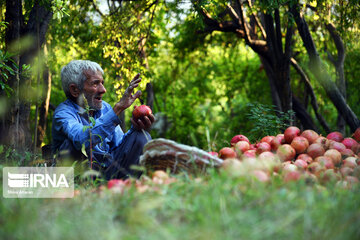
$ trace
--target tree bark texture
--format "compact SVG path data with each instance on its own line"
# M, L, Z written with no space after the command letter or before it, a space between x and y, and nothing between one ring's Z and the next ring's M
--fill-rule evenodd
M47 118L49 110L50 99L51 89L51 81L52 81L50 72L48 68L45 68L44 72L43 73L43 91L42 102L40 108L39 120L37 132L37 145L36 147L40 148L46 133L47 122Z
M336 76L336 85L346 101L346 83L344 71L345 53L345 47L340 35L336 30L335 26L331 23L327 23L326 27L330 34L335 44L337 51L337 56L336 58L329 53L328 54L329 59L333 64L335 66L337 78ZM338 129L341 133L345 134L345 130L346 124L345 120L342 115L338 113L337 125Z
M306 21L300 14L299 10L294 7L291 11L295 19L299 33L309 56L310 62L310 69L316 78L322 86L338 111L344 118L353 133L360 126L360 122L355 114L347 104L345 99L336 85L333 81L323 65L320 58Z
M6 48L9 49L15 45L21 43L18 41L25 37L33 42L25 49L21 49L21 46L17 46L20 51L16 52L15 60L19 67L19 75L10 78L8 82L9 86L15 90L16 94L10 100L9 110L5 119L2 119L1 127L1 131L5 133L2 136L1 142L7 144L13 144L19 149L25 150L31 148L31 136L29 120L31 103L28 96L29 88L24 86L31 86L31 79L21 74L23 64L30 64L45 41L45 37L49 22L51 19L53 14L50 9L50 8L40 5L39 0L35 2L33 7L29 14L29 18L26 24L24 22L24 17L22 13L22 0L6 0L6 6L5 21L9 23L6 31L5 38Z
M204 33L210 33L214 31L229 32L235 33L239 38L243 38L246 44L252 48L259 56L268 77L271 90L272 100L278 111L286 112L290 110L300 111L297 116L302 116L300 119L304 126L310 126L314 130L314 125L309 123L313 122L310 115L303 112L305 108L293 107L293 94L291 89L290 74L290 61L292 53L292 39L294 27L290 22L286 27L285 42L281 32L280 10L276 9L271 13L261 13L261 21L258 16L251 11L252 5L251 1L245 1L250 9L244 10L244 1L235 1L234 5L228 5L228 13L232 20L220 22L214 18L201 7L195 4L194 6L202 17L205 24ZM250 23L248 23L245 13L250 14ZM258 28L262 39L256 34Z

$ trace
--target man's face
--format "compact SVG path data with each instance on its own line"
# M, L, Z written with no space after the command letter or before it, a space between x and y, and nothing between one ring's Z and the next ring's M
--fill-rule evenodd
M83 91L84 95L87 100L90 107L91 108L96 110L100 110L102 107L102 97L106 92L106 90L104 86L104 82L103 77L100 71L94 72L90 70L86 71L84 71L84 73L87 78L88 79L84 82Z

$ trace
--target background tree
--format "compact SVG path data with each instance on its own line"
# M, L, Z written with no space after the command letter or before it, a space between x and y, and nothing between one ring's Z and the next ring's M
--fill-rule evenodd
M290 71L289 67L291 63L298 72L304 74L304 72L298 64L296 60L292 58L291 41L294 29L293 21L292 17L298 9L296 2L270 1L272 2L262 1L257 5L253 5L251 1L233 1L228 3L227 1L212 2L202 1L193 1L194 7L199 14L205 25L203 32L210 33L214 31L233 32L239 37L245 40L246 44L252 48L259 56L267 73L271 88L273 104L280 110L285 110L294 109L304 128L316 129L316 127L305 107L293 93L290 86ZM338 110L346 120L352 131L359 125L358 120L356 116L345 102L335 97L330 97ZM329 130L325 121L317 111L315 95L312 94L313 102L313 108L319 121L327 132ZM333 85L331 92L337 96L342 93ZM306 80L306 85L310 92L313 92L310 82ZM324 88L325 83L315 75ZM329 89L325 87L327 94L332 96ZM332 82L331 77L327 79L328 85ZM303 74L302 79L307 79Z
M13 94L8 98L6 114L2 117L0 127L2 133L1 138L1 143L10 143L21 149L29 148L32 142L29 122L31 101L31 90L27 87L31 85L31 78L25 73L29 66L33 61L37 53L41 48L45 40L45 37L49 22L53 15L53 7L61 7L62 1L58 1L56 6L52 4L52 1L28 1L24 3L20 0L1 2L6 5L5 12L5 22L8 24L5 32L5 47L8 52L14 53L12 60L19 67L14 75L9 76L7 80L7 85L14 90ZM3 96L7 93L0 89L0 95Z
M329 98L309 66L309 57L298 29L290 2L208 1L179 2L174 1L101 1L71 0L66 3L66 14L61 18L54 18L50 21L44 44L48 53L35 58L30 65L32 70L27 87L35 93L28 97L30 109L28 125L30 135L37 136L37 145L51 143L51 131L52 110L46 118L46 106L56 106L66 98L61 87L60 69L73 59L89 59L97 62L105 69L106 101L115 103L129 80L138 72L142 72L143 84L138 88L144 91L142 98L136 104L144 103L151 104L151 94L147 94L146 85L150 83L153 88L153 110L159 120L152 131L152 137L164 137L210 150L217 150L228 143L232 136L239 133L248 135L254 142L262 135L256 129L266 128L267 134L279 132L279 127L272 124L275 116L271 106L277 98L277 108L282 110L291 106L297 113L296 124L309 128L316 128L323 134L336 129L338 111ZM359 55L359 43L353 40L358 32L358 26L356 6L345 0L341 8L333 7L333 3L328 1L315 1L295 9L306 22L324 69L334 84L337 77L337 71L327 54L339 59L338 49L326 26L330 23L336 27L336 33L342 40L347 54L344 63L344 77L346 85L346 100L355 114L360 114L360 105L357 96L359 68L356 62ZM3 74L12 75L7 71L1 71L2 99L16 98ZM4 65L14 67L9 57L14 50L5 52L5 41L0 42ZM23 6L25 24L35 2L27 1ZM132 109L127 109L124 122L128 122ZM7 25L1 24L0 29L5 37ZM6 6L3 0L1 11L5 17ZM45 100L50 98L47 89L51 89L50 102ZM38 135L34 130L38 120ZM345 131L349 136L350 130L348 126ZM48 78L46 69L43 64L48 65ZM282 98L292 100L283 103ZM63 11L56 8L55 14ZM331 15L326 9L331 9ZM6 22L3 17L0 22ZM258 117L259 112L264 113Z

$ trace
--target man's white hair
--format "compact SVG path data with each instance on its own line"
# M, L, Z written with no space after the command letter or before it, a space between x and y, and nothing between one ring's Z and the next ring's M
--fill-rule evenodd
M104 75L104 71L98 63L87 60L73 60L63 67L61 71L61 75L62 87L67 97L71 97L69 86L71 84L76 84L81 91L83 88L84 83L86 80L86 75L85 77L84 71L89 70L91 70L95 72L100 71Z

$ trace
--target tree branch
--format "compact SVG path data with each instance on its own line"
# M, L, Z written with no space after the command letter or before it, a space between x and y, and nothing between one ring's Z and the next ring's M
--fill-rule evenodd
M102 17L104 17L104 15L97 6L95 2L95 0L92 0L92 4L94 8L94 10L98 13L100 13L98 14Z
M143 49L149 36L150 36L151 27L153 20L154 14L156 9L156 5L155 6L151 14L151 16L149 26L145 37L144 38L140 38L140 41L139 39L138 43L142 43L141 46L140 53L143 52ZM154 4L157 4L158 1L157 0L153 2L150 7L154 5ZM142 41L145 40L145 42ZM148 9L150 9L149 7Z
M250 32L247 26L246 19L245 21L242 5L239 0L237 0L236 2L237 8L238 6L241 22L243 30L244 28L245 38L245 42L249 44L251 44L250 33Z
M265 40L267 36L266 37L266 33L265 30L257 16L253 13L252 9L252 5L251 1L247 0L248 5L250 9L251 14L254 18L258 27L259 27L262 35Z
M233 21L229 21L219 22L213 19L206 11L206 10L196 4L194 4L194 6L198 13L203 17L205 25L206 25L204 32L208 32L210 33L217 30L217 31L228 32L233 32L241 35L242 37L244 34L244 32L235 25Z
M318 112L319 108L319 107L317 103L316 96L312 87L309 79L306 74L294 58L290 58L291 64L297 72L301 77L301 79L304 83L307 90L310 95L311 99L311 104L315 113L316 117L323 128L327 133L331 131L330 130L329 126L326 121L320 113Z
M288 61L290 58L291 54L291 50L293 31L293 27L291 23L288 23L286 35L285 40L285 47L284 58Z
M272 63L276 63L278 61L276 60L281 58L281 56L277 53L279 53L277 50L277 46L274 34L275 31L274 30L273 20L271 16L271 15L263 13L265 25L265 29L267 34L266 42L270 52L274 53L275 54L270 54L271 61Z
M276 33L275 44L277 44L277 49L278 49L280 54L282 54L283 53L282 42L281 26L279 13L279 9L277 8L276 7L274 15L275 17L275 29ZM291 33L290 37L291 39L291 35L292 35Z
M328 96L339 112L344 118L352 131L354 131L360 126L360 122L358 118L352 110L347 104L345 99L335 84L332 80L330 75L326 71L317 52L316 48L306 21L300 14L300 10L295 7L292 7L291 11L297 24L298 30L308 54L310 59L310 68L316 78L320 83L322 85Z
M335 24L329 23L325 25L330 34L334 42L338 52L338 58L337 56L336 66L342 65L344 63L345 59L345 48L343 42L334 25Z

